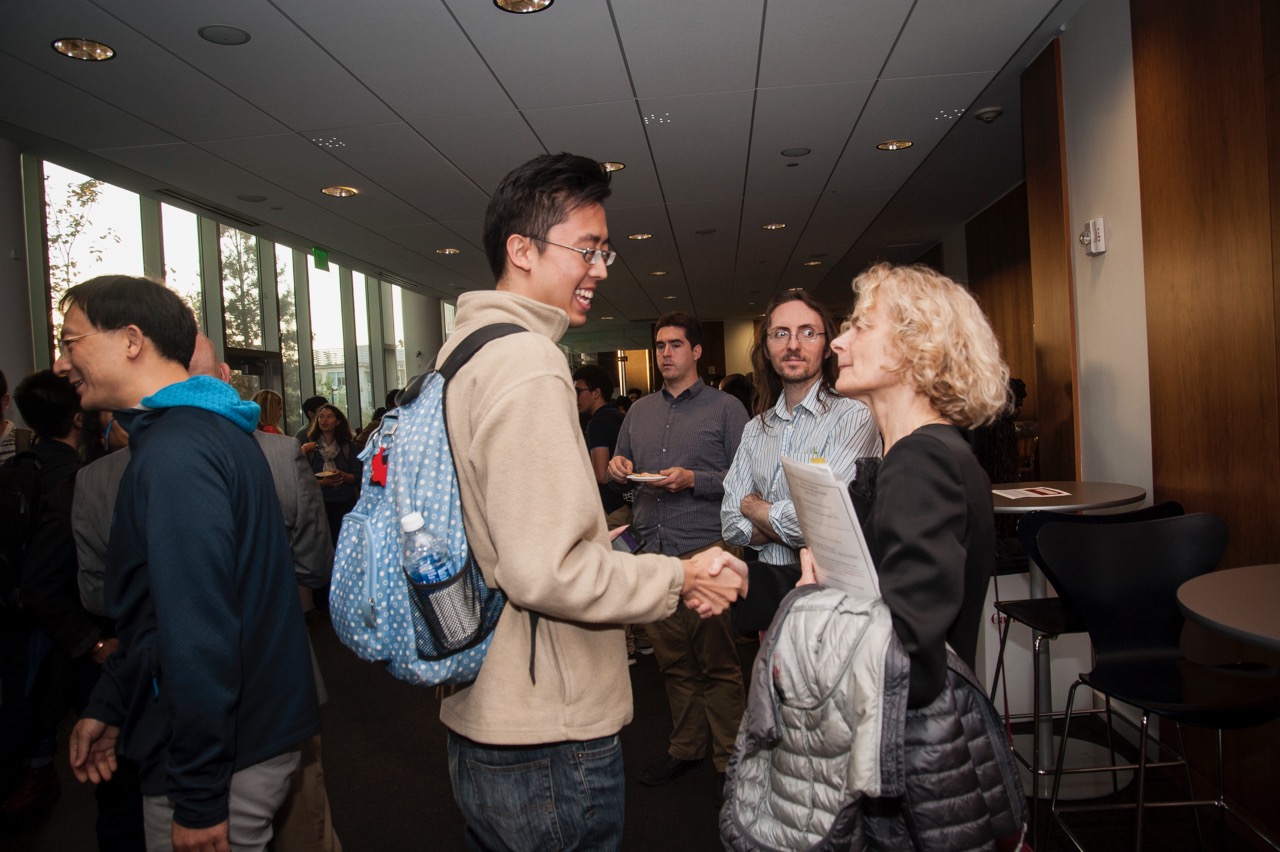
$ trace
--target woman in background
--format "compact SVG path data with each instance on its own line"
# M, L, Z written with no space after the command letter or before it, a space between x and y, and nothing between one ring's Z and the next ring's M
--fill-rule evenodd
M283 411L283 405L281 396L273 390L263 389L253 395L252 401L259 405L260 411L259 420L256 428L260 431L272 434L283 434L279 426Z
M990 482L961 431L994 421L1006 409L1008 373L989 323L972 296L956 283L927 267L877 264L854 280L855 307L847 329L831 344L838 360L837 393L867 403L883 436L884 455L876 470L870 459L856 478L854 499L895 631L911 661L908 707L925 707L943 691L947 676L945 644L949 644L970 667L974 667L983 604L994 560L995 541ZM801 555L807 581L811 582L813 561L807 549Z
M359 483L362 466L353 444L354 439L348 420L341 410L331 404L324 404L318 410L314 421L308 433L309 442L302 444L302 450L317 478L322 489L332 540L336 545L343 517L354 507L359 493Z

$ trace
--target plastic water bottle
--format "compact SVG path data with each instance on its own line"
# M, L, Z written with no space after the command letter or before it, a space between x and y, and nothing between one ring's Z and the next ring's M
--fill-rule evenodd
M402 562L404 569L411 580L421 583L434 583L446 578L448 569L445 540L424 528L425 520L421 512L413 512L399 519L403 535Z

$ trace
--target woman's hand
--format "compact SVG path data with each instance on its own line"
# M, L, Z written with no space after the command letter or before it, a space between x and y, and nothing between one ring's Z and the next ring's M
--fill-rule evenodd
M816 562L809 548L805 547L800 550L800 555L801 577L796 583L796 587L808 585L817 584L815 573Z
M315 451L317 447L316 441L309 441L301 445L301 450L304 455L309 455Z

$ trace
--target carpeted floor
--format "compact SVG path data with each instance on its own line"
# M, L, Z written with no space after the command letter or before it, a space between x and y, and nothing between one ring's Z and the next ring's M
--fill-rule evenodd
M331 697L323 712L325 769L335 828L347 852L397 852L401 850L453 850L462 848L462 822L453 800L447 773L444 734L434 693L397 682L379 667L359 661L338 643L325 618L313 614L308 621ZM718 850L716 776L710 761L662 788L648 788L634 781L637 771L664 754L670 721L662 683L653 656L643 657L631 668L635 698L635 721L622 732L627 781L625 850ZM79 852L94 849L94 802L91 790L74 782L66 765L64 737L58 762L63 788L61 798L43 818L0 837L0 848L14 852ZM1087 849L1114 850L1133 848L1132 811L1100 815L1077 815L1072 822ZM1162 809L1150 814L1145 840L1148 850L1197 849L1195 823L1185 810ZM1244 850L1252 848L1232 833L1223 833L1218 814L1202 816L1206 850ZM1178 795L1170 779L1157 777L1149 790L1152 797ZM1043 852L1070 848L1060 833L1053 830L1039 847ZM757 645L740 645L744 670L748 672Z

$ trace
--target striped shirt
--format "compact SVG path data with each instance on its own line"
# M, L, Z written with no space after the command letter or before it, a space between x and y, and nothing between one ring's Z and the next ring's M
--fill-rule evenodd
M678 556L720 541L720 509L724 479L738 446L748 415L738 399L698 381L675 398L665 389L640 398L628 411L616 444L616 454L632 461L635 472L654 473L678 466L694 472L694 488L672 493L651 485L638 485L633 505L634 527L643 540L642 552Z
M821 392L821 381L815 381L803 400L788 412L785 395L781 395L773 408L765 412L763 425L760 417L752 417L744 431L741 444L724 483L724 495L720 514L723 538L727 544L749 546L753 523L740 512L741 501L753 492L772 505L769 511L769 524L784 543L770 542L759 547L760 561L774 565L798 563L797 549L805 544L780 460L782 456L806 462L817 455L825 459L836 477L847 484L853 480L857 458L883 455L879 432L866 404Z

